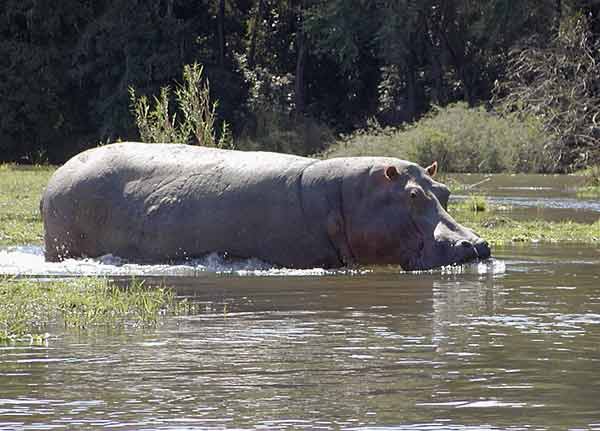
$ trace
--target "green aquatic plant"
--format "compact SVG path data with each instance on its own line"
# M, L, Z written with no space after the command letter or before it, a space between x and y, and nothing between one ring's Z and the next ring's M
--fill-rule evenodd
M125 287L105 278L91 278L87 277L67 280L45 281L17 278L0 278L0 341L38 338L43 337L52 325L62 325L67 328L86 330L98 327L110 327L128 325L155 325L163 314L180 314L188 309L186 300L176 300L172 289L146 286L144 282L133 279Z
M454 209L458 211L485 212L489 206L487 200L484 196L472 194L467 197L466 199L454 204Z
M583 187L578 189L576 193L578 198L596 198L600 197L600 186L586 186L588 187Z
M488 204L485 212L474 211L464 203L450 203L449 210L452 216L460 223L474 230L491 244L496 245L523 242L552 242L568 242L591 243L600 242L600 219L592 224L564 221L556 222L537 219L522 221L515 220L507 216L496 214L500 210Z

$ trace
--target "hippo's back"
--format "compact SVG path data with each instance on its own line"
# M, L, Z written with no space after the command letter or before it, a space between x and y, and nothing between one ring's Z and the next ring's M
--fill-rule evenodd
M313 159L267 152L244 152L171 144L118 143L86 151L70 160L53 175L44 194L41 205L44 222L47 260L57 260L70 256L98 256L109 253L137 260L161 261L202 255L214 251L228 252L235 256L256 256L274 262L293 262L311 255L317 264L324 260L315 248L314 234L304 218L301 190L301 177L305 168L317 162Z

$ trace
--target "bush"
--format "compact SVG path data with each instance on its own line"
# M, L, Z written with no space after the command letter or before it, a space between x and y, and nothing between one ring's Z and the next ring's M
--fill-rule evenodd
M146 96L137 97L134 88L129 88L131 108L141 139L146 142L161 143L183 143L214 147L232 147L232 141L228 124L223 122L220 136L218 138L215 129L217 101L210 103L210 85L208 80L203 78L203 68L195 63L183 67L183 84L178 85L175 91L178 112L170 114L171 96L170 87L162 87L158 97L154 96L154 105L152 109Z
M376 120L370 119L365 129L359 129L348 135L342 135L338 141L321 152L317 156L322 158L345 157L370 156L391 156L404 159L408 157L408 151L401 138L401 133L399 129L391 127L382 127Z
M595 165L589 167L580 173L586 178L586 185L592 187L600 187L600 165Z
M502 116L488 112L483 108L470 108L464 103L456 103L443 108L436 107L430 113L414 124L398 129L383 128L376 126L363 131L359 131L343 139L323 153L324 157L347 155L373 155L390 156L409 159L425 167L436 159L445 172L547 172L544 146L549 139L541 130L536 120L530 117L525 120L510 115Z
M328 126L310 117L302 115L287 114L270 109L266 109L253 112L254 120L252 129L245 129L240 137L236 141L236 147L245 150L271 151L303 155L312 154L322 149L335 140L334 134Z

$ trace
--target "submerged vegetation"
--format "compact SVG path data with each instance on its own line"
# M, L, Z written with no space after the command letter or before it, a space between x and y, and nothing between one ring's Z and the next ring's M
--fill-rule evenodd
M146 287L143 282L132 280L127 287L122 287L104 278L82 278L42 282L31 279L20 279L0 278L0 342L23 339L42 339L52 325L57 325L84 330L105 326L115 327L121 325L155 325L160 315L167 313L178 313L186 307L184 302L176 301L172 289Z

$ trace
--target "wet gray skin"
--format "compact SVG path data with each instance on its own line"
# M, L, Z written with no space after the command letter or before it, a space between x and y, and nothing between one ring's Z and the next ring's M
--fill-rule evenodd
M41 209L45 231L45 255L47 260L56 261L71 257L96 257L110 253L133 261L162 262L197 257L213 252L223 252L235 257L254 257L282 266L296 268L324 267L328 268L355 265L399 264L406 270L426 269L490 256L489 245L470 230L456 223L446 211L449 190L433 179L437 164L424 169L413 163L393 158L368 157L322 160L265 152L244 152L171 144L120 143L89 150L71 159L53 175L42 198Z
M355 174L347 173L344 182L344 211L350 252L354 260L363 264L400 264L404 269L411 270L428 269L445 265L464 262L478 258L484 259L490 257L490 249L487 243L472 231L456 222L446 211L450 192L445 185L434 180L437 164L424 169L416 164L391 158L361 158L357 159L346 159ZM356 169L362 164L363 168Z

